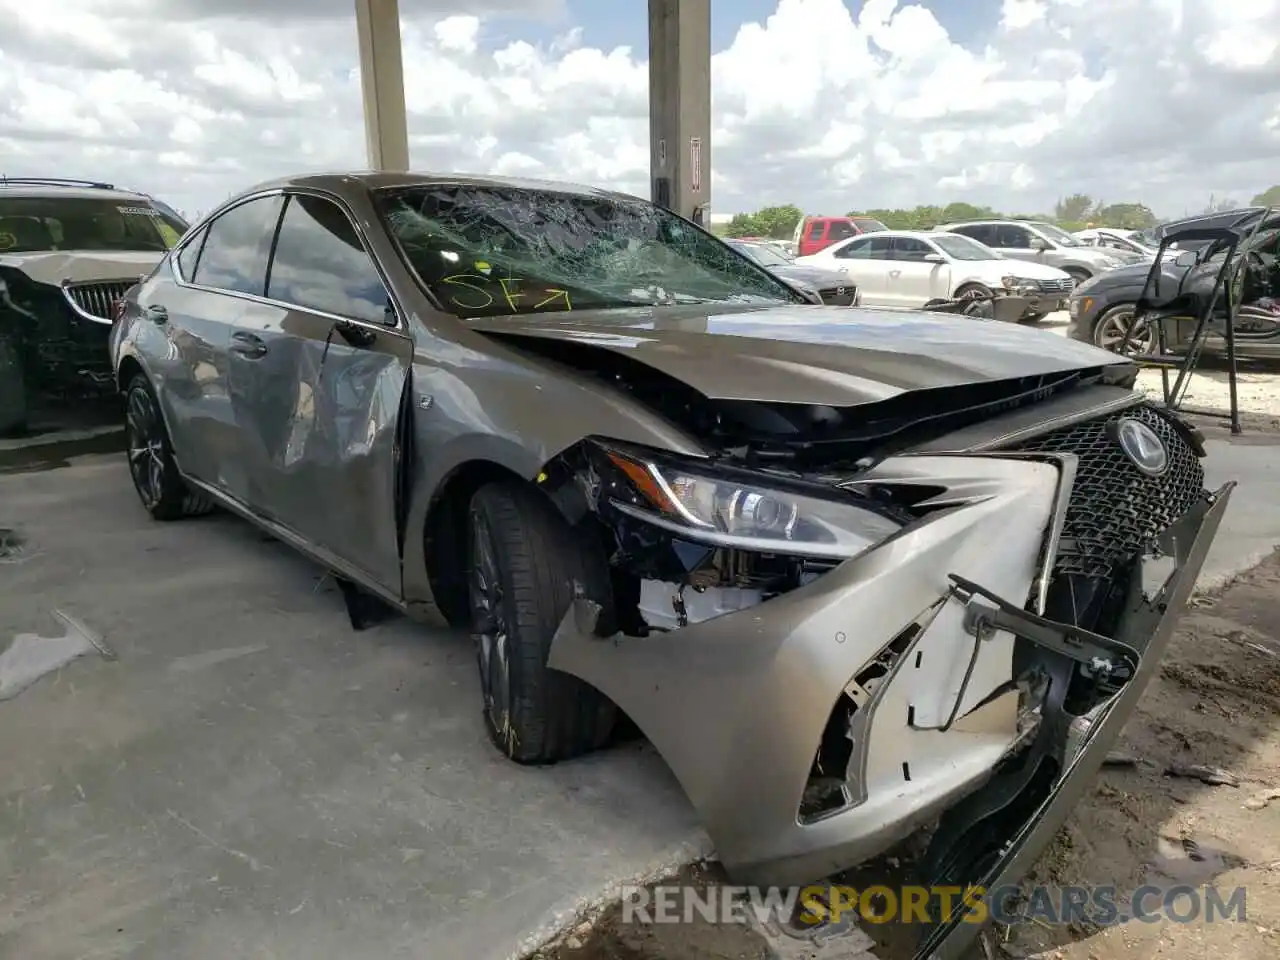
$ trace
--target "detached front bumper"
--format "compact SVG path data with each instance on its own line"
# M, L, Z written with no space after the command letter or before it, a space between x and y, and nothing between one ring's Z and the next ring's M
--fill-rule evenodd
M958 878L961 885L979 886L989 890L1018 883L1058 832L1099 770L1163 658L1219 528L1235 484L1231 482L1205 498L1161 537L1161 549L1177 563L1165 584L1147 597L1137 598L1123 620L1115 638L1136 649L1141 655L1135 675L1099 710L1089 728L1045 797L1028 817L1001 822L1003 836L997 860L978 876ZM927 934L913 960L958 960L965 954L981 927L963 921L963 913L958 911Z
M1057 534L1074 479L1074 459L1040 455L919 455L886 460L860 482L939 482L961 508L943 511L799 588L747 609L644 638L597 636L594 607L581 600L570 610L553 640L548 664L599 688L635 721L670 766L702 819L723 864L738 883L808 884L865 861L977 793L1021 743L1018 688L1013 684L1016 638L1008 629L973 631L974 596L955 589L954 575L1020 607L1052 569ZM1134 677L1112 701L1053 797L1025 826L1030 835L1000 861L1016 871L1053 834L1036 826L1051 814L1065 816L1151 675L1212 541L1230 491L1225 488L1167 532L1178 570L1158 597L1130 611L1124 626L1124 640L1141 655ZM842 799L818 813L803 808L816 754L833 729L848 740L847 763L833 773L842 783Z

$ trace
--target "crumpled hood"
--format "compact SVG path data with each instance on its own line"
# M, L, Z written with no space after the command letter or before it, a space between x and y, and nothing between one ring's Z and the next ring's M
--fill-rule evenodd
M1121 364L1127 361L1112 353L1044 331L968 317L909 310L870 310L850 307L794 306L751 308L700 305L696 307L663 307L533 314L467 320L467 326L511 342L554 341L618 353L669 375L713 399L769 401L842 406L879 402L904 393ZM555 349L543 349L544 354L555 357Z
M0 266L18 270L37 282L56 286L67 280L82 282L113 280L132 280L151 272L164 256L164 252L94 251L59 251L15 254L0 254Z

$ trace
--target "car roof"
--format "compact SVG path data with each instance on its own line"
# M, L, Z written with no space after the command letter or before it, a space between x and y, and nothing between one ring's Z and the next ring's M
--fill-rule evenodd
M945 231L952 227L961 226L986 225L1008 224L1031 225L1038 225L1047 221L1017 219L1011 218L991 218L985 219L951 221L934 227L932 231Z
M238 193L237 197L268 190L311 189L337 194L437 185L500 188L561 193L575 196L627 200L640 199L632 195L571 182L528 178L514 178L456 173L421 172L351 171L302 174L266 181Z
M35 198L60 198L122 200L150 200L147 196L138 192L119 188L109 184L98 184L88 181L61 181L51 178L9 178L0 176L0 196L17 196Z

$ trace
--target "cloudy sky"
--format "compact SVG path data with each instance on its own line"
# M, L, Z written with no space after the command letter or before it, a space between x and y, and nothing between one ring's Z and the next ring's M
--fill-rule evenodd
M1048 209L1059 196L1081 191L1109 202L1142 201L1168 217L1201 210L1212 194L1244 201L1280 179L1280 0L713 0L713 211L728 212L788 201L816 213L966 200L1021 212ZM365 165L353 7L346 0L0 0L0 173L104 179L152 192L194 215L256 181L300 170L358 168ZM578 180L648 194L646 0L401 0L412 157L416 169L533 174Z

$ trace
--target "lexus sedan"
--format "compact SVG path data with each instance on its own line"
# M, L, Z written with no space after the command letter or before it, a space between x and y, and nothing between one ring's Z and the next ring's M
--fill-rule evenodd
M115 375L128 400L128 461L141 503L159 521L226 507L336 572L354 612L367 603L467 628L475 644L482 719L496 748L519 763L561 762L606 745L622 712L648 736L693 800L728 870L744 882L807 883L862 861L929 823L931 883L990 883L1026 869L1086 787L1160 661L1231 493L1205 491L1198 434L1133 391L1135 368L1122 357L1049 333L945 314L817 305L708 233L648 201L582 186L470 177L383 173L300 177L257 186L211 213L128 295L111 341ZM973 936L974 926L943 917L920 956Z

